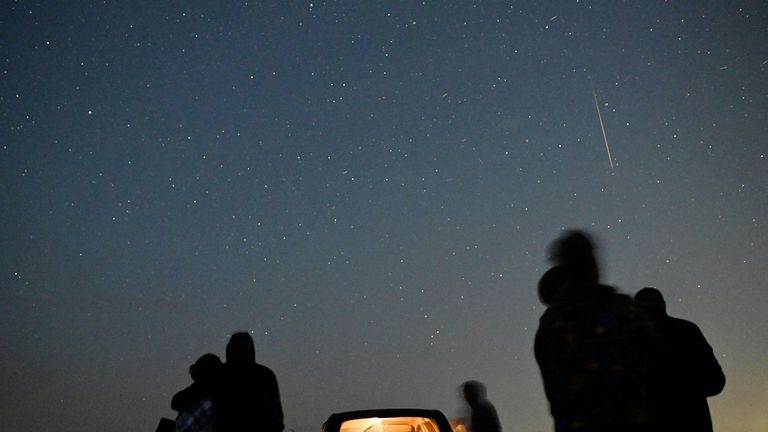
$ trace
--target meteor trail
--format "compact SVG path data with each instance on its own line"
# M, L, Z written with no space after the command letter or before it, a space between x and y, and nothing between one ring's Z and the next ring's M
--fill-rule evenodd
M604 142L612 172L614 171L614 167L610 150L604 126L595 91L593 90L593 96L601 129L604 140Z

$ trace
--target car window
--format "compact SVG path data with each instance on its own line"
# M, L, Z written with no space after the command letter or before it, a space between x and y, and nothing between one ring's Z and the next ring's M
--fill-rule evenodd
M436 422L432 419L421 417L392 417L386 418L373 417L369 418L355 419L343 422L339 432L440 432Z

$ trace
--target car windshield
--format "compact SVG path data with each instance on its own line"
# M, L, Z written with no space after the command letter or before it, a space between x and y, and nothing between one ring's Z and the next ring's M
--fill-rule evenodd
M375 417L365 418L349 420L342 423L340 432L439 432L439 428L437 424L433 419L422 417L389 417L385 418Z

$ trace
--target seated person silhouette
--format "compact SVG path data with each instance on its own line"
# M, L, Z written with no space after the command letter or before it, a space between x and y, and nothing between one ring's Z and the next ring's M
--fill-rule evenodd
M171 408L179 412L174 429L178 432L211 432L215 430L214 400L216 397L218 384L221 378L222 364L218 356L209 353L200 357L190 368L190 374L193 380L193 384L175 394L172 399Z

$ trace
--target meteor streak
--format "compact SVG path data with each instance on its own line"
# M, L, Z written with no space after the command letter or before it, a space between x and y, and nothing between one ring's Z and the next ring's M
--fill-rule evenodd
M614 167L610 150L602 118L597 98L597 97L595 92L593 88L593 96L601 129L607 154L612 172L614 171Z

